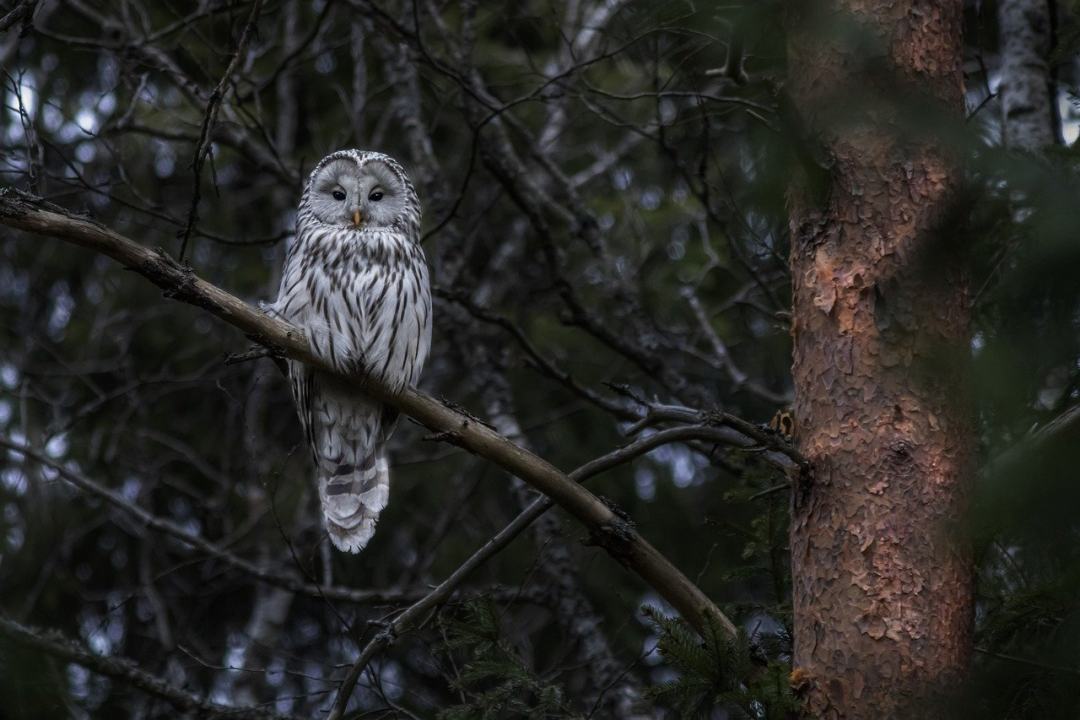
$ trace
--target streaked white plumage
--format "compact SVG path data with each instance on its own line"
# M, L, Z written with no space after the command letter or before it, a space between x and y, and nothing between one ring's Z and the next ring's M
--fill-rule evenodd
M342 150L323 159L312 173L299 206L296 237L289 249L274 312L305 330L315 354L342 373L368 373L398 389L417 383L431 344L431 298L426 260L419 242L420 208L414 188L401 166L388 156L368 151ZM288 363L294 399L315 460L319 493L327 530L336 548L358 553L372 537L379 514L389 500L389 477L385 445L396 421L396 411L359 393L350 382L294 362Z

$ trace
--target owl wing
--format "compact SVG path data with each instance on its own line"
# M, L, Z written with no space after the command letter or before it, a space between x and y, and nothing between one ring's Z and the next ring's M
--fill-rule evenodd
M315 463L318 489L326 527L336 548L357 553L372 537L378 516L387 503L389 495L388 467L381 457L383 408L360 393L347 382L297 361L288 362L291 389L300 421ZM356 370L362 356L367 316L355 297L365 278L363 272L353 277L326 273L327 259L302 244L289 250L278 297L269 310L305 331L314 354L342 373Z
M411 246L405 262L377 279L373 288L376 297L385 297L385 301L369 303L366 312L369 318L370 340L365 352L367 370L378 376L397 390L417 384L430 351L432 324L432 303L426 262L419 246ZM382 431L384 439L389 438L395 428L399 413L394 407L383 405Z
M290 253L282 280L282 288L274 309L285 319L306 330L314 353L338 370L347 372L362 367L397 388L416 383L428 354L431 335L431 301L426 262L418 245L408 242L401 262L388 266L377 264L337 263L322 257L308 257L300 253ZM389 472L384 446L396 423L397 410L366 397L340 378L314 370L301 363L289 362L293 397L317 467L317 482L327 530L337 548L356 553L370 541L378 516L389 499ZM348 274L326 272L348 266Z

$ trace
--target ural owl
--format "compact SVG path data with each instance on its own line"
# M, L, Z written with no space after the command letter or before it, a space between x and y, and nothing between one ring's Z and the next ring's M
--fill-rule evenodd
M342 373L363 373L379 378L396 389L416 384L429 351L431 334L431 299L427 267L419 239L421 211L414 188L400 164L384 154L344 149L327 156L314 168L299 205L296 237L288 252L274 313L305 330L314 354ZM327 532L339 550L358 553L372 537L379 514L389 500L389 477L385 446L398 416L394 409L370 398L340 378L292 361L289 369L293 398L315 460L318 488Z

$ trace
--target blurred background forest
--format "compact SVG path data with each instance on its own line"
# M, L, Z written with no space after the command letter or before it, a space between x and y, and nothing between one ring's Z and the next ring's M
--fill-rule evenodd
M253 303L274 299L303 181L315 162L336 148L359 147L387 152L407 166L425 207L424 242L436 291L434 345L421 387L488 420L561 469L572 469L625 443L650 402L725 411L759 424L792 402L786 187L807 147L787 108L784 6L777 0L733 2L578 0L501 3L349 0L23 1L2 4L0 180L94 219L147 246L184 254L196 273ZM371 544L358 557L331 553L316 511L311 468L286 383L271 361L224 362L249 346L237 332L192 307L167 301L152 285L98 254L4 228L0 241L0 611L19 626L59 632L95 654L133 661L112 674L0 632L0 718L176 717L178 699L131 678L135 666L168 688L246 711L323 718L347 668L381 623L444 579L533 500L533 492L488 463L403 421L392 443L392 498ZM786 480L760 453L695 442L667 444L589 485L632 518L641 532L735 620L765 674L759 687L740 685L662 619L672 611L556 509L474 573L420 630L403 635L369 663L350 706L352 717L787 717L791 622ZM955 123L929 117L962 164L966 214L955 242L968 250L975 305L969 377L981 468L969 527L978 561L975 670L961 704L972 717L1076 717L1080 710L1080 503L1077 401L1080 391L1080 243L1076 228L1080 16L1069 3L1049 3L1045 71L1047 140L1034 148L1008 136L999 89L1007 67L995 2L972 0L965 9L966 117Z

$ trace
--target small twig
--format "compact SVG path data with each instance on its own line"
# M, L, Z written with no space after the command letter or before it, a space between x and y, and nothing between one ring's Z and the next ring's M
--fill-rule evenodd
M769 402L781 405L789 403L791 398L785 394L776 393L751 378L737 366L726 345L713 327L703 305L692 288L686 288L683 293L701 329L712 348L715 358L727 373L735 390L746 390Z
M357 681L370 661L397 637L420 625L450 594L469 574L503 549L536 520L554 506L554 501L547 497L539 497L472 555L437 587L404 611L366 645L341 684L329 720L337 720L342 717ZM569 474L571 480L581 483L599 474L626 463L658 447L674 442L683 442L695 439L715 440L724 429L707 426L688 426L663 430L586 463ZM717 621L734 635L738 631L725 616L719 615Z
M234 365L252 361L264 358L281 358L280 353L276 353L272 350L263 346L255 346L242 353L231 353L226 355L224 362L225 365Z
M981 654L1000 659L1023 664L1042 669L1071 674L1080 676L1080 668L1057 665L1013 655L993 651L976 646L975 651Z
M626 434L634 434L648 427L666 422L697 423L708 423L719 426L725 426L731 431L723 443L749 452L759 452L766 461L789 476L796 471L807 473L811 470L810 461L778 435L743 419L723 411L701 411L686 407L642 402L647 412L640 420L629 427Z
M318 585L304 582L295 576L273 573L217 545L171 521L153 514L129 501L120 494L49 458L40 450L0 435L0 446L21 454L38 464L49 468L70 483L121 510L153 530L168 535L264 582L313 597L373 604L404 601L416 596L417 592L393 588L386 591L366 591L340 587Z
M198 219L198 207L201 197L201 172L210 149L210 137L229 81L247 47L262 8L263 0L255 0L233 56L221 79L209 97L192 163L194 178L193 195L185 227L181 235L182 240L178 256L179 262L183 261L191 234Z
M202 718L228 718L232 720L292 720L298 716L279 714L262 708L226 706L207 701L183 689L175 687L164 680L143 670L132 660L122 657L95 654L56 630L39 628L22 624L0 613L0 634L21 645L33 648L66 661L78 664L96 673L121 680L149 694L164 699L186 715L190 713Z
M518 344L526 355L528 361L538 370L566 386L570 390L597 407L617 417L624 419L636 418L637 414L623 404L611 400L582 385L568 373L559 368L553 360L547 357L535 346L522 329L508 318L489 311L472 301L465 292L454 289L447 289L435 287L434 292L435 296L456 304L465 309L473 317L483 322L503 328Z
M194 274L165 255L149 249L101 225L71 215L44 209L37 199L5 189L0 191L0 224L40 234L54 236L107 255L139 273L177 298L228 322L248 336L279 349L292 360L304 362L324 372L342 375L341 371L314 354L302 330L256 308ZM615 514L592 494L542 458L520 447L500 434L411 387L398 390L373 377L358 377L354 375L342 376L367 395L394 407L435 432L458 431L462 445L525 481L564 508L588 529L598 529L610 525ZM724 616L718 607L667 558L635 531L617 549L616 558L664 598L695 628L702 630ZM724 429L716 428L718 438Z
M771 487L754 494L748 498L749 501L753 501L782 491L789 490L792 486L792 482L785 482Z

